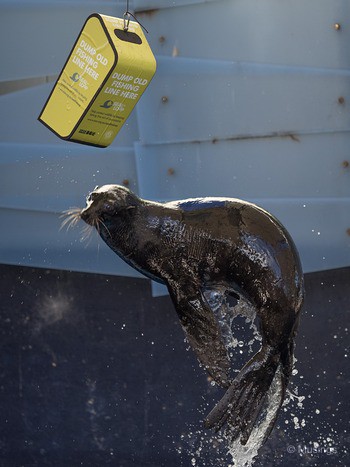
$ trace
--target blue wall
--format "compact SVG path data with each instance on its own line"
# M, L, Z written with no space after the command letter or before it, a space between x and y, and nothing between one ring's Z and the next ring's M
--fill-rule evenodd
M0 207L1 231L0 262L132 276L137 274L122 262L94 236L89 245L81 242L79 229L71 231L60 230L60 213L72 206L83 206L85 195L97 184L128 182L130 188L146 198L165 200L207 195L237 197L256 202L276 215L290 231L300 251L305 272L350 266L350 106L350 29L348 0L297 0L289 1L263 0L131 1L130 6L149 32L147 37L159 63L156 76L115 141L108 149L98 149L61 141L37 121L37 117L87 16L96 12L122 17L126 1L0 1L0 41L4 44L0 74L1 125L0 130Z

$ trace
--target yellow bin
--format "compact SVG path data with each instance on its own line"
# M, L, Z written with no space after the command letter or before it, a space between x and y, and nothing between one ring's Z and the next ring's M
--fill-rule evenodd
M127 31L124 30L124 20L99 14L92 14L87 20L55 85L38 119L62 139L106 148L112 142L150 82L156 70L156 60L138 22L129 21Z

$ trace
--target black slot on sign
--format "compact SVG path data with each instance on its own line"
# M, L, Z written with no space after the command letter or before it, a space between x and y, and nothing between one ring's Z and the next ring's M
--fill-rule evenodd
M122 30L118 29L115 29L114 32L118 39L128 42L140 45L141 43L142 45L142 41L141 37L136 34L137 33Z

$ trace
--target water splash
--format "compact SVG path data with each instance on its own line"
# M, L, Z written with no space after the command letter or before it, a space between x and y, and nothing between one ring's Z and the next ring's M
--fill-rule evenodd
M237 467L250 467L254 464L254 460L258 454L258 451L265 441L265 433L270 431L270 426L279 408L283 394L281 379L281 374L282 370L280 365L277 370L267 395L267 400L264 408L258 422L254 427L246 445L242 445L238 439L228 445L228 451L232 457L233 462L232 466Z
M282 368L279 366L269 389L264 407L258 421L253 429L246 445L242 445L238 439L233 441L224 431L216 434L203 430L193 430L182 436L183 443L188 446L186 450L191 458L191 464L195 466L228 467L251 467L255 463L259 451L265 441L264 434L270 432L270 425L279 409L283 395L281 377ZM203 294L212 309L217 319L221 329L226 347L229 353L234 371L239 372L243 364L261 347L261 336L258 330L256 312L256 308L243 297L236 295L228 295L223 287L213 289L204 289ZM306 422L295 415L303 406L304 396L299 396L297 388L294 388L294 392L288 391L286 399L283 404L284 411L288 411L293 424L297 421L301 429Z
M222 288L208 289L203 290L204 296L214 313L220 326L225 345L228 350L231 357L233 356L232 351L234 349L241 348L240 354L246 353L249 355L257 350L252 347L261 342L261 337L255 322L256 316L256 310L254 306L242 297L225 293L226 289ZM236 318L244 318L243 323Z

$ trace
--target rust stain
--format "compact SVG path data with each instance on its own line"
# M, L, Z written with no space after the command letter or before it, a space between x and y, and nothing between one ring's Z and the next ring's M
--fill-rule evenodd
M295 142L301 143L300 136L293 133L273 133L265 135L241 135L229 137L219 138L214 136L210 141L213 145L219 142L230 141L252 140L277 138L281 138L283 139L288 138ZM193 140L189 143L196 144L207 143L209 140Z
M299 136L298 138L295 134L286 134L285 137L289 137L290 138L294 141L296 142L300 142Z

